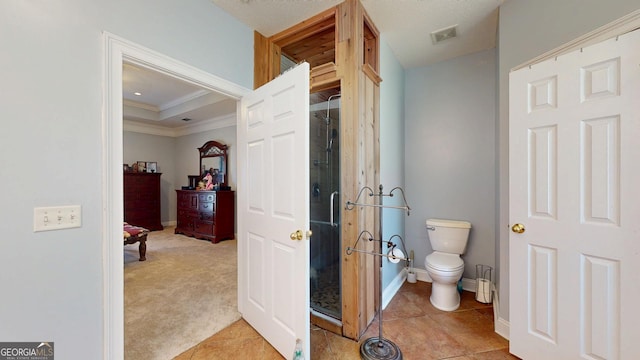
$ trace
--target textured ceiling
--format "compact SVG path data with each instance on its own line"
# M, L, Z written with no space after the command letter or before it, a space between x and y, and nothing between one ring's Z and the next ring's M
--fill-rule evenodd
M506 0L360 0L385 41L405 69L424 66L433 63L495 47L498 12L498 7ZM266 36L270 36L288 28L320 12L343 2L343 0L210 0L215 4L248 26ZM436 44L432 44L430 33L456 24L458 37Z
M498 12L498 7L507 0L360 0L383 38L402 66L406 69L418 67L495 47ZM123 69L123 90L125 120L171 128L178 128L226 115L235 112L235 102L172 77L126 63ZM344 0L210 0L216 5L253 29L266 36L271 36L342 2ZM457 37L436 44L432 43L430 33L457 25ZM191 122L183 122L182 118L192 118ZM132 95L136 91L142 92L140 96Z

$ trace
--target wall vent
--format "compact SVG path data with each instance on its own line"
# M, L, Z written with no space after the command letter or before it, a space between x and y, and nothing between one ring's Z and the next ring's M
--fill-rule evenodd
M455 25L439 30L435 31L430 34L431 36L432 42L434 45L443 41L457 37L457 25Z

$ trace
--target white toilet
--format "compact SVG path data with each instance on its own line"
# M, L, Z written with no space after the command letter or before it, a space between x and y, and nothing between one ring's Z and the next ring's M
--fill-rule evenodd
M464 268L464 263L460 256L464 253L467 243L471 224L466 221L439 219L429 219L426 221L428 236L434 252L427 256L425 260L425 266L428 273L432 280L432 291L430 299L433 306L444 311L452 311L457 309L460 304L460 297L457 288L457 284L463 274Z

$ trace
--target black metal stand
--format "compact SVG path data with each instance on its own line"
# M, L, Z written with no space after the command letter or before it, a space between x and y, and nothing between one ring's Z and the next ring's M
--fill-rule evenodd
M396 344L387 339L379 337L372 337L364 341L360 348L361 359L370 360L378 360L382 359L389 360L395 359L399 360L403 359L402 352ZM381 324L379 328L383 328Z
M397 257L392 251L388 254L383 252L383 242L387 243L387 246L393 250L397 246L390 241L395 237L399 237L402 243L405 256L406 256L406 250L403 239L398 235L394 235L387 241L382 241L382 216L384 208L404 209L409 214L410 210L402 189L396 186L388 195L383 194L383 186L379 185L379 194L375 194L369 187L362 188L355 202L347 201L346 209L351 210L356 206L371 206L379 208L379 240L379 247L377 253L364 251L356 249L358 242L364 233L370 234L369 242L375 240L367 230L363 231L359 236L353 248L347 247L346 251L347 255L351 255L354 251L376 256L398 259L407 261L409 259ZM373 337L369 338L363 342L360 348L360 353L361 359L370 360L399 360L403 359L402 353L400 349L396 344L389 340L384 338L382 332L383 323L382 314L382 278L382 261L380 261L379 274L379 288L378 292L379 300L378 315L379 333L378 337ZM405 205L400 207L392 206L384 206L382 200L383 196L393 196L393 190L400 189ZM370 193L369 196L378 196L378 204L357 203L364 189L369 189Z

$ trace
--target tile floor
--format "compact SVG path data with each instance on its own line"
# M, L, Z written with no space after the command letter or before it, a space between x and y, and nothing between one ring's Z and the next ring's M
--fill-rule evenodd
M460 308L453 312L444 312L433 307L428 300L431 289L431 283L418 282L414 284L405 283L383 312L383 337L392 341L402 350L404 360L422 360L441 359L458 360L519 359L508 353L508 341L494 332L492 305L475 302L475 293L463 292ZM283 359L284 358L250 326L244 320L240 320L178 356L174 360L254 359L261 360ZM359 343L336 335L312 325L311 332L311 354L306 359L319 360L339 360L360 359L359 348L361 342L380 333L377 318L369 327Z

